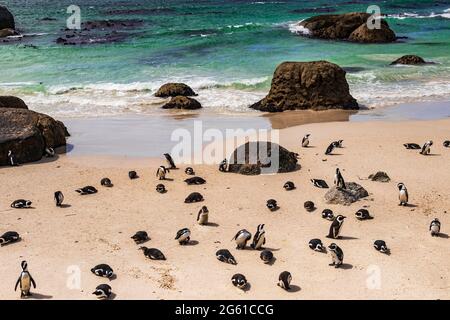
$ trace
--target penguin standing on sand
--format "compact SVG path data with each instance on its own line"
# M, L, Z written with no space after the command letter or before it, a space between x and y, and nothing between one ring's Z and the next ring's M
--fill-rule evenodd
M197 223L200 225L204 225L208 224L208 217L209 211L207 207L205 206L203 206L199 211L197 217Z
M266 239L265 235L264 224L259 224L257 228L257 230L254 236L253 241L250 247L256 250L261 250L263 245L266 243Z
M180 245L185 245L189 243L190 239L191 232L188 228L184 228L180 230L179 230L176 235L175 240L179 240L178 241Z
M431 223L429 229L431 236L439 236L441 224L437 217Z
M166 173L171 172L166 167L162 166L160 166L157 170L156 174L156 177L160 178L158 179L160 180L165 180L166 178Z
M423 146L420 152L420 154L425 155L429 155L431 151L431 146L433 145L433 141L430 140L426 142Z
M328 265L336 267L337 268L343 264L344 255L342 249L334 243L333 243L327 248L330 250L330 254L332 258L332 263Z
M400 206L406 206L408 202L409 196L408 197L408 192L406 187L403 183L399 183L397 186L399 190L399 196Z
M168 164L169 169L175 169L177 168L170 154L169 153L165 153L164 155Z
M344 220L346 217L342 215L338 215L331 224L328 236L327 235L328 238L337 239L339 238L339 234L341 233L344 221Z
M12 151L10 149L8 152L8 159L10 166L18 166L18 163L16 157Z
M226 172L227 170L228 162L227 164L227 159L225 158L219 165L219 171L222 172Z
M238 231L234 238L231 240L235 240L235 241L237 245L236 249L245 249L246 246L248 241L250 240L252 236L250 232L249 232L245 229L241 229L243 230Z
M328 147L325 152L325 155L330 155L333 151L335 147L335 143L333 143L335 142L331 143Z
M15 291L16 291L19 284L20 284L21 298L26 297L28 297L32 295L30 291L31 287L32 284L34 288L36 288L36 284L34 280L28 270L28 266L26 261L22 261L21 264L22 271L21 272L15 286Z
M109 265L105 264L100 264L91 269L91 272L100 277L102 277L111 278L113 275L113 270Z
M291 272L285 271L279 275L278 287L279 286L287 291L288 290L290 290L290 284L292 280Z
M341 189L346 189L345 181L344 180L341 173L339 168L336 168L336 171L334 179L334 183L336 187L336 188Z
M307 134L303 137L302 142L302 147L307 148L309 145L309 141L310 143L309 138L310 134Z
M233 274L231 281L232 279L232 284L236 287L242 290L247 286L247 280L244 275L240 274L235 274L234 276Z
M54 199L57 207L61 207L64 200L64 196L62 192L60 191L56 191L54 194Z
M338 148L343 148L343 141L345 140L338 140L334 142L335 147Z
M101 285L97 286L95 290L92 294L96 296L97 298L98 299L105 300L109 298L111 296L112 292L112 288L107 284L99 284Z

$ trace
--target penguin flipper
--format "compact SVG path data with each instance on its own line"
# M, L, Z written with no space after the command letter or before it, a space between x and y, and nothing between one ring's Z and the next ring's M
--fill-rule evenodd
M30 279L32 284L35 289L36 289L36 284L32 276L30 274Z
M21 277L19 275L19 277L15 285L14 291L16 291L18 286L20 282Z

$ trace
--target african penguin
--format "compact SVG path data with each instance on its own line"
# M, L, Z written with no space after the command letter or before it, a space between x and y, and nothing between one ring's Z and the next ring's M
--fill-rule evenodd
M188 175L194 175L195 173L192 167L188 167L185 169L185 173Z
M319 188L329 188L328 184L323 180L319 179L311 179L312 184L316 187Z
M328 209L324 209L322 212L322 218L326 219L330 221L334 220L334 214L332 210Z
M176 166L170 154L166 153L164 155L168 164L169 169L176 169Z
M342 215L338 215L331 224L328 236L327 235L328 238L337 239L339 238L339 234L341 233L343 224L346 217Z
M311 201L306 201L304 204L304 209L305 207L306 211L311 212L315 210L315 204Z
M227 263L234 265L238 264L237 263L235 259L228 249L221 249L216 252L216 257L219 261Z
M420 154L425 155L429 155L431 151L431 146L433 145L433 141L430 140L426 142L423 146L420 152Z
M277 285L286 290L290 290L290 284L292 280L292 277L290 273L291 272L285 271L279 275L278 283L279 284Z
M447 140L443 142L443 146L448 148L449 146L450 148L450 140Z
M390 251L387 246L385 242L386 241L380 240L376 240L374 243L374 248L382 253L384 253L388 254Z
M284 189L288 191L294 190L296 188L293 182L289 181L287 181L283 186Z
M53 157L55 156L55 152L53 148L49 147L46 147L48 148L45 148L44 153L45 156L51 158L49 157Z
M369 220L374 218L370 215L370 214L368 210L364 209L359 209L355 214L355 215L358 220Z
M310 143L309 138L310 134L307 134L303 137L302 142L302 147L306 148L307 147L309 146L309 141Z
M312 250L320 252L324 252L325 247L323 245L322 241L319 239L313 239L309 241L309 246Z
M208 223L208 219L209 211L207 207L206 206L202 206L202 207L199 211L197 217L197 223L200 225L207 225Z
M147 232L145 231L138 231L130 238L133 239L136 244L141 244L149 240L151 240L150 239Z
M187 203L191 203L200 202L204 200L203 196L199 193L198 192L194 192L190 194L186 198L184 202Z
M9 231L5 233L0 237L0 246L3 246L7 244L16 242L20 240L20 237L18 233L14 231Z
M19 209L26 208L30 208L32 204L32 202L28 200L20 199L18 200L16 200L10 205L12 209L13 208Z
M421 148L418 144L414 143L406 143L404 144L403 144L406 149L421 149Z
M250 232L249 232L245 229L241 229L243 230L238 231L232 240L236 240L235 241L237 245L236 249L245 249L246 246L248 241L250 240L252 236Z
M113 275L113 270L109 265L105 264L100 264L91 269L91 272L100 277L105 277L110 279Z
M77 192L81 194L79 195L87 195L94 194L98 192L96 188L92 186L85 186L85 187L75 190Z
M133 180L139 178L139 177L136 171L129 171L128 175L129 177L129 179Z
M406 187L403 183L399 183L397 186L399 190L399 196L400 206L406 206L408 202L409 198L408 196L408 192Z
M171 172L166 167L162 166L160 166L157 170L156 174L156 177L160 178L158 179L160 180L165 180L166 178L166 173L167 173Z
M112 293L112 289L109 285L105 284L101 284L97 286L95 290L92 294L96 296L98 300L99 299L104 300L109 299Z
M156 186L156 190L157 192L162 194L163 193L167 192L166 188L165 188L164 184L159 184Z
M143 246L138 249L143 251L144 256L152 260L166 260L166 258L162 252L158 249L154 248L148 248L144 246Z
M277 201L273 199L268 199L266 203L266 207L271 211L276 211L278 208Z
M185 245L189 243L190 239L191 231L187 228L183 228L177 232L175 239L176 240L178 241L180 245Z
M269 264L273 259L273 253L269 250L263 250L260 255L260 259L266 264Z
M334 243L331 243L328 247L330 254L332 258L332 263L328 265L336 267L337 268L343 264L344 255L342 249Z
M334 185L339 189L346 189L345 181L344 180L339 168L336 168L336 171L334 179Z
M15 292L20 283L21 298L26 297L28 297L32 295L30 291L31 287L32 284L34 288L36 288L36 284L34 280L28 270L28 266L26 261L22 261L21 264L22 271L21 272L15 286Z
M186 179L183 181L187 183L187 185L201 185L207 183L205 182L207 181L200 177L193 177Z
M325 152L325 155L330 155L333 151L335 147L335 146L334 142L330 144L327 148Z
M64 196L62 192L60 191L56 191L54 194L54 199L57 207L61 207L64 200Z
M234 274L231 279L233 285L238 288L242 290L247 286L247 280L244 275L240 274Z
M227 159L224 159L219 165L219 171L222 172L226 172L227 170L228 162L227 164Z
M264 224L259 224L257 228L257 230L253 238L252 245L251 243L251 248L255 249L256 250L261 250L263 245L266 243L266 239L265 235Z
M431 236L439 236L441 224L437 217L430 223L430 225L429 230L431 234Z
M338 148L343 148L343 140L338 140L334 142L335 147Z
M102 186L107 187L113 187L113 185L110 179L108 178L103 178L100 183L101 183Z
M10 150L9 149L7 157L8 156L9 165L12 166L18 166L18 162L16 157L14 153Z

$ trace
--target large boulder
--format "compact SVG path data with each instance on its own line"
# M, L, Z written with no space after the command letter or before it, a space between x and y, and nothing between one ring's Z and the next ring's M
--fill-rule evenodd
M396 36L393 30L391 30L388 24L385 20L380 20L380 29L369 29L367 26L367 20L372 15L362 12L351 12L353 13L314 16L310 18L306 19L299 23L299 26L303 27L303 32L299 34L306 36L323 39L338 40L344 40L368 43L386 43L396 41Z
M0 30L5 29L15 29L15 23L14 18L12 14L6 7L2 6L0 6Z
M277 112L298 109L312 109L316 110L333 109L359 109L358 102L349 94L349 86L345 78L346 72L337 65L326 61L316 61L312 62L285 62L281 64L276 68L272 81L270 93L263 99L249 107L260 111Z
M47 115L24 109L4 108L0 108L0 165L8 165L8 160L7 155L9 150L13 151L19 163L23 163L41 160L46 147L56 148L66 144L66 136L67 130L63 123L55 120Z
M201 103L196 100L195 99L183 96L177 96L172 98L169 102L162 106L163 109L182 109L193 110L202 108Z
M229 162L228 171L245 175L273 174L274 173L290 172L299 169L300 165L298 164L297 155L278 145L279 144L263 141L259 141L257 142L248 142L238 147L232 154Z
M17 97L13 96L0 96L0 108L7 108L24 109L28 109L28 107L23 100Z
M334 204L349 205L357 201L362 198L366 197L370 194L360 185L354 182L346 182L346 189L336 188L336 186L332 187L325 195L325 199L328 204Z
M426 64L426 62L422 57L415 55L405 55L392 62L391 65L401 64L406 65L417 65Z
M160 97L164 98L168 97L185 96L196 96L197 94L187 85L183 83L167 83L160 87L158 91L155 94L156 97Z

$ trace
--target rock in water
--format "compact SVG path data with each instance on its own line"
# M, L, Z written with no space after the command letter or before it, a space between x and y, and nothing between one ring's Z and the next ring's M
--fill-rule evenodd
M66 137L67 130L62 122L55 120L47 115L24 109L0 108L0 165L8 165L8 159L7 155L9 150L13 151L19 163L23 163L41 160L46 147L50 147L55 148L66 144Z
M391 65L401 64L406 65L417 65L426 64L425 60L421 57L414 55L405 55L392 62Z
M15 29L15 23L14 18L12 14L6 7L2 6L0 6L0 30L5 29Z
M391 179L390 178L387 174L387 173L380 171L377 172L377 173L369 175L369 177L368 178L373 181L382 182L390 182Z
M156 97L161 97L165 98L166 97L187 96L196 96L197 94L187 85L183 83L167 83L160 87L158 91L155 94Z
M254 175L274 173L290 172L299 169L300 167L295 153L291 152L275 143L261 141L256 142L248 142L245 144L238 147L231 156L229 164L228 171L245 175Z
M356 183L352 182L346 182L346 189L337 189L334 185L325 195L325 199L328 204L334 204L349 205L354 202L358 201L360 199L369 196L368 192L360 185Z
M262 111L275 112L298 109L312 109L316 110L331 109L359 109L358 102L349 94L349 87L345 77L346 72L337 65L326 61L316 61L314 62L284 62L277 67L274 74L269 94L263 99L249 107Z
M335 40L344 40L367 43L387 43L396 41L396 36L393 30L391 30L388 24L385 20L380 20L380 28L369 29L367 25L367 20L372 15L362 12L351 12L353 13L326 15L322 15L316 16L306 19L299 23L299 25L307 29L300 35L317 38Z
M24 109L28 109L28 107L23 100L17 97L13 96L0 96L0 108L7 108Z
M183 96L177 96L172 98L169 102L162 106L163 109L182 109L193 110L202 108L201 104L196 100L195 99Z

